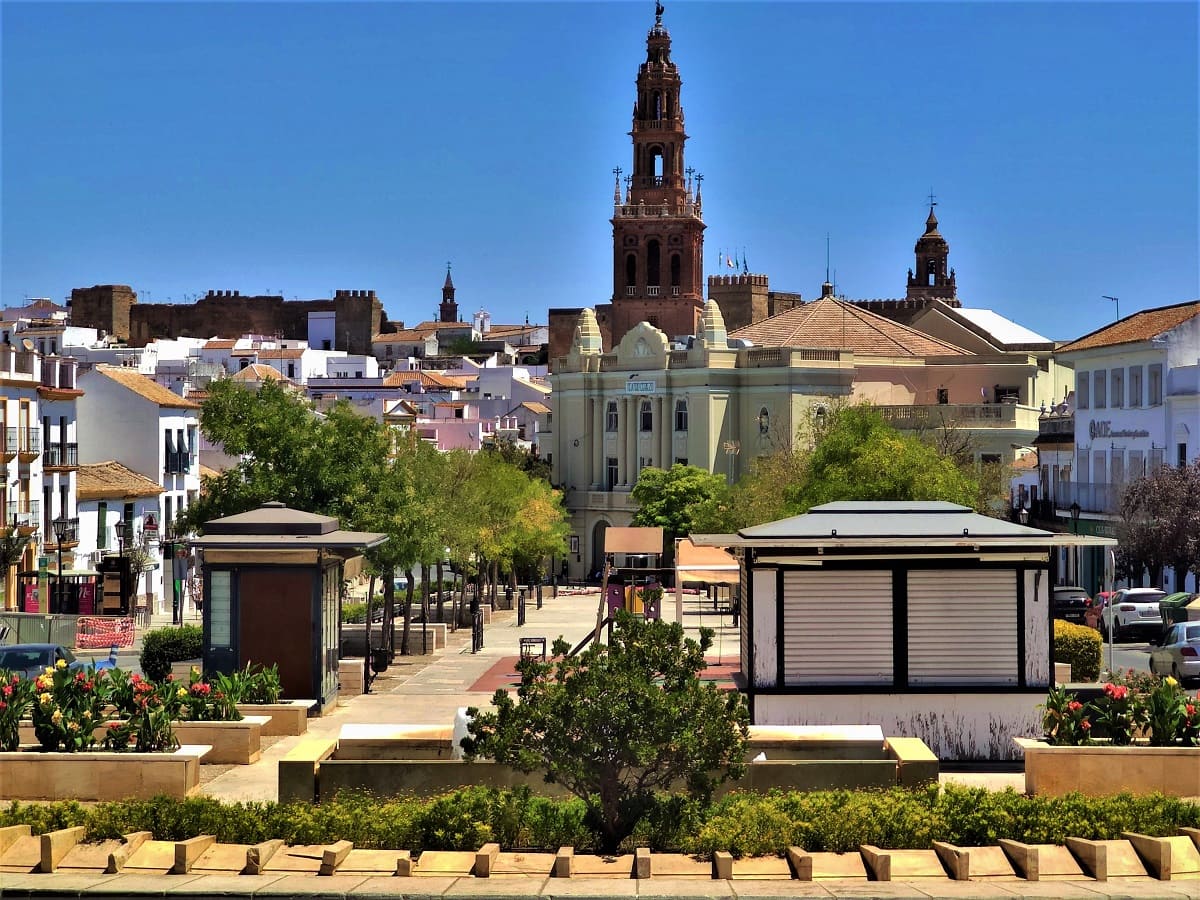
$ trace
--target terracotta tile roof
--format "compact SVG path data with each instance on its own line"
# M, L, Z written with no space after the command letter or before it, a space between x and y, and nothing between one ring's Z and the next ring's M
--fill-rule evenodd
M236 340L213 339L207 341L202 348L206 350L227 349L232 350L236 344Z
M462 390L466 388L466 378L445 375L440 373L421 370L394 373L383 380L383 387L396 387L415 382L420 382L424 387L444 390Z
M222 473L218 470L200 463L199 468L199 473L201 478L213 478L218 476Z
M262 361L267 362L277 359L298 359L302 358L305 351L303 348L266 348L258 351L258 356Z
M200 409L199 404L178 395L144 375L131 368L107 366L97 366L96 371L142 397L162 407L185 409Z
M518 405L538 414L545 414L551 412L550 407L542 403L534 401L526 401Z
M78 500L93 500L159 496L164 491L161 485L115 461L107 461L99 463L80 465L77 471L76 482L76 492Z
M240 357L257 356L260 351L253 348L232 349L231 356Z
M416 329L404 329L394 333L386 334L377 334L373 336L372 343L419 343L424 341L428 336L429 332L423 332Z
M269 379L280 381L284 380L281 372L272 366L260 363L256 363L247 366L231 376L232 380L242 382L260 382Z
M746 339L761 347L796 347L849 350L858 354L871 355L916 357L920 356L969 355L963 349L871 312L858 306L831 298L823 298L776 315L731 333L729 337Z
M531 379L513 378L514 382L538 391L544 395L548 395L553 391L549 385L543 384Z
M1059 348L1059 353L1147 341L1172 329L1200 314L1200 300L1137 312L1114 323L1092 332Z

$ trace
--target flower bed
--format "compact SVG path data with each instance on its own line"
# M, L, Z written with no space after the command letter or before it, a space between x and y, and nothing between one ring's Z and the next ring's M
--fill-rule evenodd
M1139 676L1105 684L1101 695L1089 703L1080 702L1075 695L1057 686L1048 693L1043 720L1045 739L1014 738L1024 757L1026 789L1028 793L1058 795L1076 791L1089 794L1140 793L1160 792L1171 796L1200 796L1200 700L1184 692L1173 678L1158 679Z
M315 701L311 700L294 700L275 703L238 703L236 709L244 716L267 716L270 721L262 727L262 736L296 736L306 733L308 714Z
M123 753L83 751L69 752L18 752L0 753L0 796L8 800L120 800L128 798L147 799L159 794L181 799L197 792L199 788L199 767L201 760L210 750L208 746L186 745L169 752Z

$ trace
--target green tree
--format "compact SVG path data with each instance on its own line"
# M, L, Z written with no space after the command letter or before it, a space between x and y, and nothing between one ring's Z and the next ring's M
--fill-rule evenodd
M723 477L696 467L677 463L667 470L651 467L641 470L631 495L638 508L632 519L632 525L642 527L662 527L667 545L667 558L671 557L675 539L694 533L720 533L728 530L733 524L730 491Z
M547 782L560 784L587 804L589 825L597 831L603 851L615 852L648 809L656 791L684 789L691 797L706 801L721 782L742 776L749 716L740 692L721 690L697 676L705 667L704 652L712 643L712 630L702 629L700 642L685 638L680 624L642 620L620 611L610 645L594 644L576 657L568 657L569 645L561 636L554 644L552 660L524 659L517 665L522 678L516 701L506 690L495 692L493 713L470 709L469 736L461 741L468 759L487 757L526 773L541 770Z
M787 514L800 514L817 505L838 500L942 500L974 507L980 496L978 481L970 471L917 437L902 434L890 426L869 404L833 409L814 429L814 444L793 480L776 486L783 496Z

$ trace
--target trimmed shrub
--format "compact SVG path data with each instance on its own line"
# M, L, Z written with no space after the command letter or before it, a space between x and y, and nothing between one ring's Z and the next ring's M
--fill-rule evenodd
M1053 638L1054 662L1070 663L1072 672L1072 681L1085 682L1096 681L1099 677L1102 655L1102 641L1099 633L1091 628L1056 619L1053 623L1054 631Z
M342 605L342 618L343 624L363 624L366 620L366 602L360 603L346 603Z
M1181 827L1200 827L1200 804L1158 794L1047 797L950 785L909 790L732 793L706 807L680 796L659 795L621 850L648 845L653 851L710 854L723 849L740 856L782 855L790 844L814 851L855 851L863 842L891 849L928 849L936 839L963 846L993 845L1003 837L1029 843L1063 843L1070 836L1096 840L1119 838L1124 830L1159 836L1177 835ZM326 844L345 839L365 849L472 850L492 839L508 850L550 850L572 845L580 852L596 852L601 842L585 825L586 805L579 799L550 799L522 790L499 790L475 787L428 799L343 794L324 804L224 803L209 797L120 801L85 807L75 802L12 804L0 808L0 827L27 823L36 834L77 825L85 826L87 841L114 839L135 830L150 830L156 839L174 841L211 833L221 842L251 844L278 837L290 844Z
M203 655L202 627L193 625L166 626L147 633L143 639L143 647L140 659L142 673L151 680L162 681L170 672L172 663L199 658Z

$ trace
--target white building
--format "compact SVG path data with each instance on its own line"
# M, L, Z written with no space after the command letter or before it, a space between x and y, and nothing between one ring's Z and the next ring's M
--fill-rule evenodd
M1074 459L1069 488L1057 497L1058 515L1065 516L1072 503L1079 503L1079 532L1113 536L1119 515L1121 489L1128 481L1164 464L1184 465L1200 456L1200 300L1135 313L1060 347L1057 358L1075 371ZM1170 591L1196 590L1195 575L1182 581L1167 572L1164 587Z
M160 485L159 516L154 524L163 529L198 497L200 487L198 443L199 405L175 394L146 376L127 368L100 366L81 375L79 381L85 395L78 408L78 424L81 464L114 461ZM161 610L163 573L153 533L143 533L140 538L159 565L149 592ZM93 553L100 548L80 543L79 552Z

